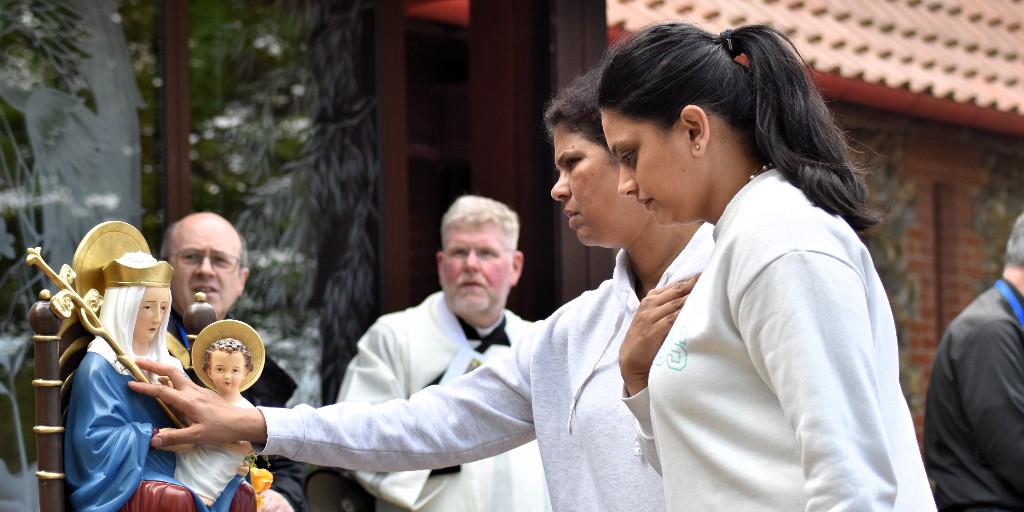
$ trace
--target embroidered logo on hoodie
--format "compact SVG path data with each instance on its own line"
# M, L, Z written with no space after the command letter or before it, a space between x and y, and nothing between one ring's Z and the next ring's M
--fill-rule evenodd
M687 331L686 327L673 327L666 338L654 361L654 365L658 366L662 366L675 371L681 371L687 366L688 353L686 349Z

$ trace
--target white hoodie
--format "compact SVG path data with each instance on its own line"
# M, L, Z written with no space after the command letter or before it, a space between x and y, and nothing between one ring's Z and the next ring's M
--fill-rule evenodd
M440 468L490 457L537 438L554 511L662 511L665 507L660 476L644 461L633 431L633 416L618 397L622 382L617 362L619 348L639 303L625 252L619 252L612 278L562 307L549 318L535 324L533 332L515 346L510 355L491 359L478 369L443 386L432 386L405 400L394 400L378 405L348 402L315 409L303 404L291 410L259 407L267 421L268 441L262 452L322 465L376 471ZM704 268L713 247L710 225L704 225L670 266L658 286L696 274Z
M670 510L815 511L875 511L920 512L935 510L908 406L900 388L897 337L890 306L867 249L845 221L814 206L775 169L756 177L731 200L715 229L716 250L662 346L651 370L648 389L629 399L653 464L659 460L649 441L659 454Z

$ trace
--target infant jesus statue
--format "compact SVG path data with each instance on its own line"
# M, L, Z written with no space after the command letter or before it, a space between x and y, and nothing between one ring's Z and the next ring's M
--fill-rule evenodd
M202 363L196 366L197 375L206 386L216 391L227 403L237 407L252 408L252 404L241 395L241 391L248 389L258 378L262 371L265 355L262 340L253 328L242 322L234 320L223 320L212 323L202 330L193 343L191 351L193 361ZM249 471L247 456L253 453L250 443L237 441L223 445L196 445L176 452L176 463L175 478L187 485L209 506L215 503L224 489L236 475L243 478Z

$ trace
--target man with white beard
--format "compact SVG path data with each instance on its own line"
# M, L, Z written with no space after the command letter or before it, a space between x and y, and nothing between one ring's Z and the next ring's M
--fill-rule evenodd
M516 248L520 223L515 212L496 200L469 195L458 198L444 215L441 227L442 248L436 255L441 291L429 296L417 306L380 317L359 341L357 354L348 366L339 395L339 401L365 401L377 404L396 398L405 399L429 385L444 383L477 367L484 359L510 351L510 346L526 334L530 323L504 308L509 293L521 276L524 257ZM496 457L449 468L389 473L355 472L356 480L377 499L377 511L411 510L457 512L529 512L551 510L536 440Z

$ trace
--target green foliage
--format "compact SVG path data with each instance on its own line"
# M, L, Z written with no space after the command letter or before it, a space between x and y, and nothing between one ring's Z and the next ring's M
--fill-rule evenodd
M42 82L66 91L73 91L79 88L80 80L77 71L78 63L84 55L77 45L83 34L79 28L77 15L69 8L66 0L0 0L0 74L8 78L17 77L29 80L21 85L27 87L34 83Z
M267 348L290 373L301 380L299 394L306 401L314 399L302 390L312 388L316 380L315 363L319 344L315 340L316 312L309 307L316 277L316 216L312 188L314 177L312 137L313 128L308 47L308 5L295 1L260 2L197 0L190 3L190 62L192 207L196 211L216 211L232 221L247 240L251 273L243 295L231 314L259 327L271 341Z
M253 187L281 176L285 166L296 158L304 144L310 124L305 103L308 75L305 66L305 32L301 9L284 3L256 3L240 1L199 0L191 3L190 26L190 87L192 124L190 136L192 147L193 209L232 213L242 211Z
M287 317L301 322L301 311L307 304L311 288L309 267L314 260L310 204L311 164L305 154L312 129L308 102L307 31L303 9L288 2L254 3L241 1L198 0L191 4L190 26L192 122L191 135L192 147L193 209L219 212L236 223L250 245L252 276L245 299L239 305L242 313L255 314L288 311Z

